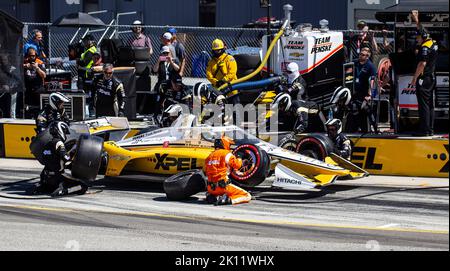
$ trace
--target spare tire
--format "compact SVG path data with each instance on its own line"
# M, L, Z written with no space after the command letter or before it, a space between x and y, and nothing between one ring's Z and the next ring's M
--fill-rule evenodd
M289 134L287 135L281 139L278 145L280 147L287 150L294 152L296 152L298 143L298 140L296 139L294 134Z
M136 62L139 61L149 61L151 57L151 55L148 47L132 47L132 49L134 53L134 59Z
M166 195L169 200L178 201L187 199L193 195L206 190L206 179L203 174L202 171L197 169L198 170L191 170L183 172L172 176L164 181L163 185Z
M238 185L244 187L254 187L260 184L265 181L266 177L269 173L270 169L270 160L268 155L262 150L258 147L254 145L249 144L245 144L237 147L233 152L233 154L240 157L244 160L248 160L250 162L247 166L243 167L239 170L231 172L230 176L232 181Z
M76 152L72 162L72 176L78 179L90 181L95 181L101 165L103 149L103 139L99 137L86 134L84 134L79 137L79 139L77 143Z
M299 142L296 148L296 152L303 155L313 158L318 160L325 161L325 159L329 154L333 152L334 148L334 143L326 136L322 134L313 134L313 135L302 138Z

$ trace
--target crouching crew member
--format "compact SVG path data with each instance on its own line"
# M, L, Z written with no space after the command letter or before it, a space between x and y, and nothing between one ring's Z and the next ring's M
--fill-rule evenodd
M103 68L103 75L95 79L93 84L94 86L94 101L96 116L97 118L106 116L119 117L124 117L125 103L125 98L126 98L123 84L120 80L113 76L113 64L105 64Z
M77 194L82 195L87 191L88 187L83 183L64 174L66 166L71 160L70 154L67 152L64 144L67 139L67 136L70 132L68 124L61 121L54 121L49 128L53 138L45 146L43 152L44 168L40 176L40 181L36 186L32 192L32 194L50 193L52 197L57 197L72 194Z
M338 119L330 119L332 120L328 120L325 124L327 129L327 134L329 138L333 141L335 148L334 152L338 155L345 159L350 160L352 151L351 142L349 138L343 134L342 133L342 122Z
M205 162L205 166L204 170L208 179L207 194L206 201L211 204L220 205L247 203L251 201L251 195L246 191L232 184L228 176L231 170L237 170L241 168L243 164L243 161L232 154L230 147L235 142L231 139L222 135L222 139L216 139L214 144L215 151L209 155Z
M49 95L48 104L44 108L39 114L36 119L37 133L39 133L47 129L52 122L57 121L62 121L69 125L69 117L65 111L64 104L70 101L70 99L62 93L57 92Z

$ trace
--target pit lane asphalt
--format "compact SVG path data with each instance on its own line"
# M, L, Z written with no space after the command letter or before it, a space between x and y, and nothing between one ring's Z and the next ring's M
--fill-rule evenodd
M91 194L81 196L52 199L44 197L27 197L23 192L38 180L28 180L38 177L42 167L33 160L0 159L0 250L151 250L156 251L227 250L449 250L449 192L447 179L418 178L375 176L358 180L340 182L323 191L305 192L283 191L271 189L268 182L251 191L255 199L250 204L216 207L203 204L204 195L201 193L184 202L167 201L161 184L117 179L98 179L90 190ZM214 233L214 242L210 239Z

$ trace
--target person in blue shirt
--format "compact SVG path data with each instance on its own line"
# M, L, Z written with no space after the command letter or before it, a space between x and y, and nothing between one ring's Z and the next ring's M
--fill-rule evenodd
M47 57L43 49L43 35L41 30L36 29L32 31L32 37L24 46L23 54L26 56L29 48L34 48L37 54L37 57L42 60L46 59Z
M366 47L361 49L358 60L354 61L355 67L355 89L352 100L353 104L353 116L351 132L359 132L365 133L369 132L368 121L373 128L373 132L378 132L376 121L372 108L372 90L375 86L376 70L375 66L370 60L371 52L369 48Z

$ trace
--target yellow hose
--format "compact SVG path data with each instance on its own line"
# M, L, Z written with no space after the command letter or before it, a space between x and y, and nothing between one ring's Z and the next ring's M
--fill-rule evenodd
M247 81L248 80L255 76L263 69L269 58L275 45L283 34L286 28L287 24L288 21L286 21L281 28L270 45L267 51L266 55L263 60L259 67L253 72L250 74L246 76L230 82L231 85ZM224 89L224 88L228 86L228 84L224 84L217 89L220 91Z

